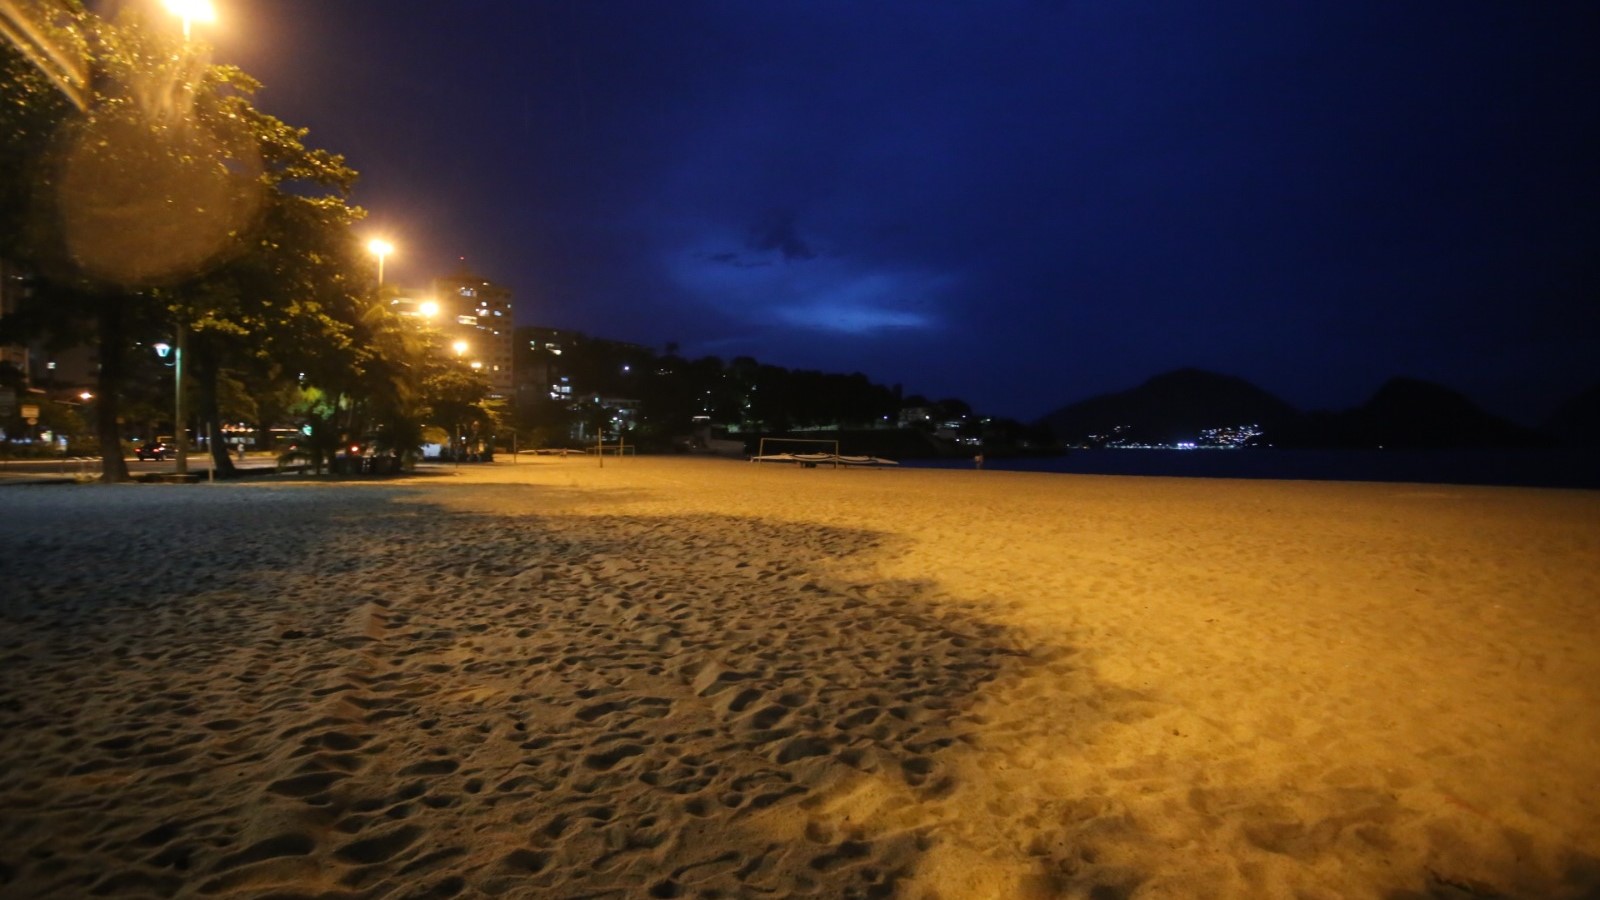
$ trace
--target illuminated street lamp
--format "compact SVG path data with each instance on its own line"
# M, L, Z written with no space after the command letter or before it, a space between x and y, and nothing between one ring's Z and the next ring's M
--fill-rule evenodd
M187 327L180 321L176 329L176 347L160 342L153 345L159 356L164 359L171 355L174 361L175 411L174 444L175 472L181 475L187 473L187 440L185 424L185 409L183 383L183 361Z
M440 310L439 304L434 300L425 300L419 304L418 309L419 313L425 318L431 319L436 317Z
M170 348L164 343L155 345L158 352L165 359L168 348L173 352L175 377L175 473L187 474L187 437L184 423L185 411L183 384L183 358L186 341L187 325L180 319L176 326L176 348ZM215 22L217 17L215 8L210 0L163 0L167 10L182 20L184 41L189 42L192 36L192 23L196 21L207 23Z
M466 441L462 427L458 421L456 428L455 443L453 453L457 467L461 458L465 453ZM470 348L469 342L463 339L456 339L451 346L458 360L466 354ZM482 364L473 363L474 367Z
M395 250L391 243L380 238L372 238L367 245L367 249L378 258L378 285L382 286L384 279L384 264L387 256Z
M191 38L191 23L195 21L208 23L216 21L216 11L210 0L163 0L168 11L182 19L184 40L188 42Z

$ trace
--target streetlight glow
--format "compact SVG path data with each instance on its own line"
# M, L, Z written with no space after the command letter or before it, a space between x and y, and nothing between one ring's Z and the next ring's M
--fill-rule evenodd
M458 356L465 354L470 346L466 340L457 340L452 344L452 348Z
M384 278L384 264L386 256L393 252L394 246L389 242L380 238L372 238L367 245L367 249L378 258L378 285L382 286Z
M420 314L426 318L433 318L437 316L440 310L439 304L433 300L425 300L419 304L418 309Z
M210 0L164 0L164 4L168 11L182 19L184 38L187 42L191 36L191 22L211 23L216 21L216 10Z

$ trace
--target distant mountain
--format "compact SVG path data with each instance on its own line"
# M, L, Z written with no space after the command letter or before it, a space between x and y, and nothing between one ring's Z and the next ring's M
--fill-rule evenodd
M1560 406L1543 424L1541 430L1563 444L1593 446L1600 443L1600 383L1597 383Z
M1060 439L1075 443L1095 435L1104 435L1121 426L1128 429L1120 435L1126 439L1156 443L1194 440L1201 428L1254 424L1270 429L1283 427L1297 420L1300 414L1286 402L1242 379L1190 367L1159 375L1130 390L1093 398L1058 409L1042 419Z
M1182 369L1153 378L1132 390L1090 398L1048 414L1043 420L1063 442L1078 443L1123 427L1118 437L1127 442L1169 443L1194 440L1202 428L1257 424L1265 431L1263 443L1286 447L1419 448L1546 447L1552 442L1542 434L1490 414L1456 391L1419 379L1397 377L1387 381L1364 405L1347 411L1304 414L1268 392L1240 378L1194 369ZM1575 435L1585 426L1595 428L1599 386L1572 402L1554 427Z
M1320 443L1324 445L1405 448L1534 447L1547 445L1551 442L1536 432L1484 411L1465 396L1447 387L1413 378L1397 377L1389 380L1361 407L1330 418L1337 428Z

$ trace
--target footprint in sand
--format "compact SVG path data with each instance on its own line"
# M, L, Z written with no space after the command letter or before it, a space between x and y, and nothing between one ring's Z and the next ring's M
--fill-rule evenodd
M343 862L360 865L366 865L389 860L415 843L422 835L422 829L412 825L403 825L380 834L348 843L335 850L334 856Z

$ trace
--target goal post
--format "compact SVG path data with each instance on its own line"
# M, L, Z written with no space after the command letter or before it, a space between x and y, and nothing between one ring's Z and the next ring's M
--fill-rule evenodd
M835 439L806 439L761 437L758 443L757 460L765 457L772 453L792 453L796 452L815 453L822 452L831 453L834 458L831 462L836 468L839 464L839 441ZM785 445L800 445L791 447Z

